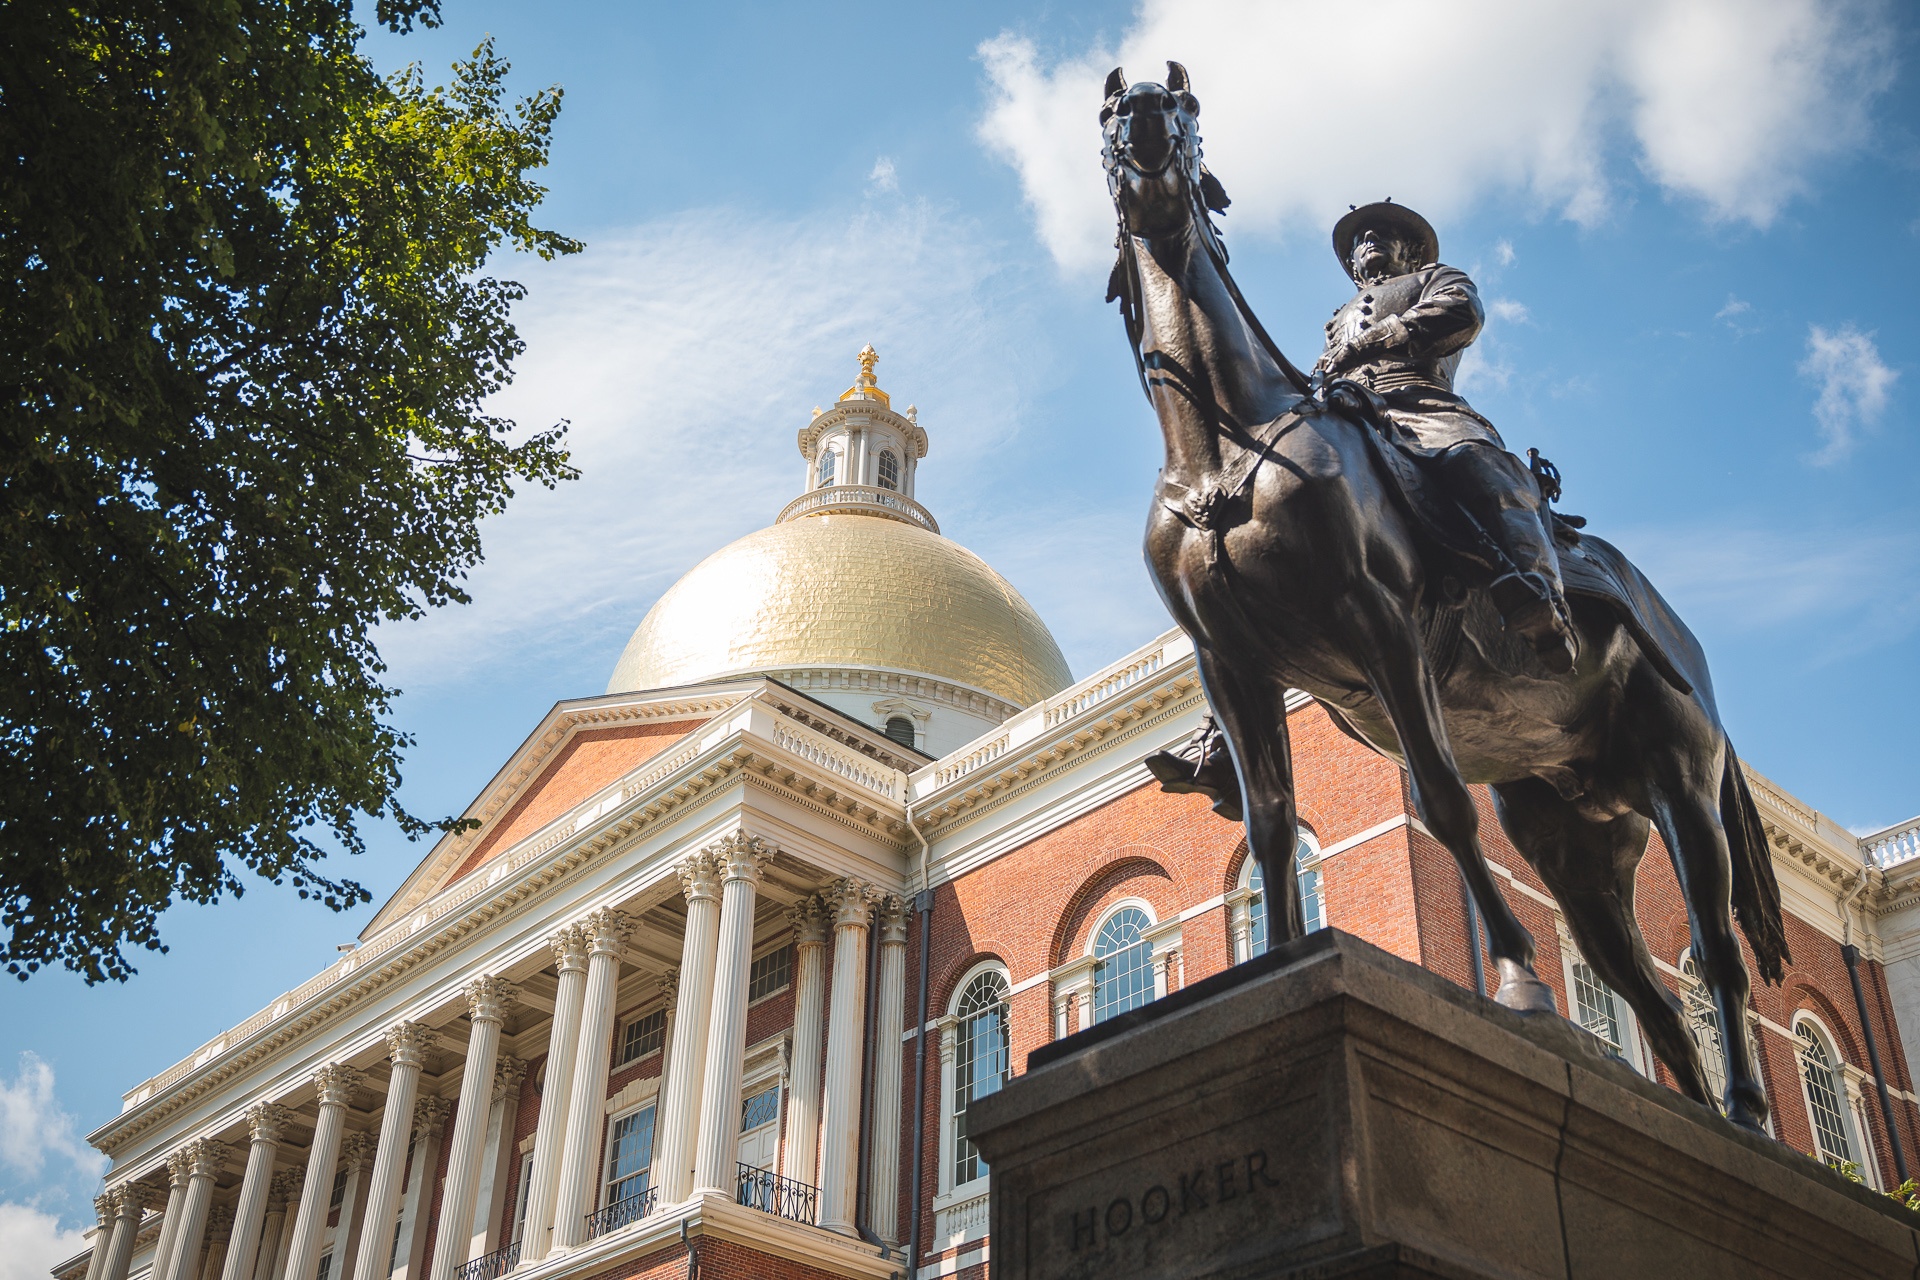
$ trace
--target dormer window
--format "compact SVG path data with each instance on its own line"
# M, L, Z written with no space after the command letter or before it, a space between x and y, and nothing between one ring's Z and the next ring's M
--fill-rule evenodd
M897 457L892 450L884 450L879 454L878 469L878 481L879 487L890 490L897 490L899 486L899 469Z
M915 747L915 727L911 719L905 716L893 716L887 720L884 731L887 737L907 747Z
M818 487L826 487L835 484L836 468L836 453L831 450L825 450L820 454Z

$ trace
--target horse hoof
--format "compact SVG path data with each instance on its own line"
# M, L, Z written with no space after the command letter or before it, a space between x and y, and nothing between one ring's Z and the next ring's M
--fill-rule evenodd
M1763 1100L1757 1104L1739 1095L1737 1090L1728 1099L1726 1117L1734 1123L1757 1134L1766 1136L1765 1119L1768 1110Z
M1510 960L1497 960L1497 966L1502 980L1493 999L1502 1006L1523 1014L1557 1012L1552 989L1526 967Z

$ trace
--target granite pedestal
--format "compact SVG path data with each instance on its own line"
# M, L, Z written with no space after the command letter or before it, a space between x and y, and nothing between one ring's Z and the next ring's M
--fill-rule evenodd
M996 1280L1234 1280L1350 1277L1545 1278L1684 1277L1688 1280L1920 1278L1920 1218L1782 1145L1743 1131L1606 1056L1598 1040L1553 1015L1519 1016L1351 936L1324 930L1155 1003L1035 1051L1023 1076L969 1108L970 1134L992 1166L992 1274Z

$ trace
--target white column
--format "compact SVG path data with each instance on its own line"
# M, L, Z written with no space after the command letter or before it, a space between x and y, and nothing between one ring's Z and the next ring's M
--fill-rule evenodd
M205 1262L200 1273L202 1280L221 1280L226 1260L230 1253L236 1214L233 1205L216 1205L209 1214L208 1242Z
M498 975L483 975L470 982L466 989L471 1029L451 1140L447 1173L443 1185L431 1280L451 1280L453 1271L471 1261L472 1226L486 1127L492 1107L499 1042L504 1022L518 990Z
M183 1148L168 1155L169 1189L160 1232L153 1255L149 1280L163 1280L170 1268L174 1241L177 1239L180 1221L184 1214L184 1203L190 1171L191 1157L187 1149Z
M958 1018L948 1014L937 1021L940 1067L938 1105L935 1114L939 1116L938 1159L936 1194L944 1194L953 1189L953 1175L955 1158L953 1124L947 1110L947 1100L954 1098L956 1089L955 1064Z
M835 934L821 1128L822 1136L820 1226L847 1234L854 1234L857 1188L860 1091L864 1052L866 952L870 912L878 891L864 882L842 878L823 895L833 915Z
M432 1208L433 1174L437 1170L444 1129L450 1106L446 1099L431 1095L420 1098L415 1105L413 1126L411 1130L414 1174L409 1180L402 1209L402 1238L397 1251L397 1264L391 1280L416 1280L421 1276L426 1252L428 1218Z
M785 1121L785 1177L816 1186L825 1016L824 956L827 927L825 909L818 896L811 896L788 910L795 938L795 1004L791 1077Z
M250 1280L259 1247L278 1147L292 1114L283 1106L272 1103L259 1103L247 1112L250 1137L249 1152L239 1197L234 1210L234 1224L220 1280Z
M341 1164L345 1175L337 1225L332 1236L333 1248L330 1275L341 1280L353 1274L366 1213L369 1167L375 1155L375 1137L367 1132L353 1132L344 1137L341 1146Z
M907 933L907 905L898 895L887 895L879 907L880 934L870 1155L868 1220L873 1234L890 1243L898 1239L898 1202L901 1155L900 1135L902 1080L902 1043L905 997L905 957Z
M764 864L773 856L774 848L759 837L736 832L719 842L712 850L723 860L723 889L715 967L715 984L709 1018L700 1123L695 1157L695 1193L714 1191L731 1196L736 1181L746 1020L757 888Z
M322 1067L313 1078L319 1102L314 1137L310 1146L300 1201L294 1220L282 1280L314 1280L327 1228L330 1196L341 1146L346 1107L360 1082L360 1073L339 1063Z
M657 1118L656 1179L661 1206L686 1201L692 1190L696 1130L700 1106L699 1091L705 1071L706 1039L711 1008L720 905L720 877L717 859L703 851L688 858L677 868L688 907L679 975L678 1004Z
M512 1056L502 1056L497 1062L474 1211L469 1258L479 1258L496 1251L508 1242L502 1226L507 1188L516 1154L514 1132L526 1062Z
M586 1219L596 1208L615 1007L622 946L633 926L630 917L611 909L599 909L581 922L589 941L588 967L579 1041L568 1108L565 1151L562 1160L552 1240L555 1247L573 1247L585 1241Z
M166 1280L196 1280L210 1214L214 1181L226 1161L228 1150L225 1144L202 1138L188 1145L188 1185L182 1202L181 1225L174 1239Z
M587 942L584 930L569 924L548 940L555 958L558 981L540 1108L536 1123L534 1158L530 1176L522 1244L522 1262L541 1261L548 1252L566 1130L565 1119L575 1060L587 970Z
M89 1244L89 1261L85 1280L98 1280L106 1262L111 1240L113 1225L116 1216L113 1197L104 1193L95 1198L97 1225L87 1233Z
M285 1169L276 1174L271 1185L258 1260L252 1280L281 1280L292 1234L292 1214L302 1183L303 1171L299 1169Z
M358 1236L353 1280L385 1280L398 1209L400 1191L417 1092L425 1054L438 1038L431 1029L417 1022L402 1022L388 1029L386 1039L392 1066L381 1127L364 1201L363 1224Z
M103 1280L127 1280L135 1241L142 1215L152 1193L150 1188L138 1182L129 1182L110 1190L107 1194L111 1202L113 1221L101 1274Z

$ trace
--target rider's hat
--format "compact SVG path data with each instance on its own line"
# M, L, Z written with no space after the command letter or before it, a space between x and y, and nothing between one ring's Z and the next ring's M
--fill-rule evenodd
M1418 262L1424 266L1438 261L1438 237L1432 226L1421 215L1407 207L1395 204L1390 199L1353 208L1336 223L1332 236L1334 250L1343 270L1349 269L1353 246L1363 230L1370 228L1381 232L1412 239L1419 245Z

